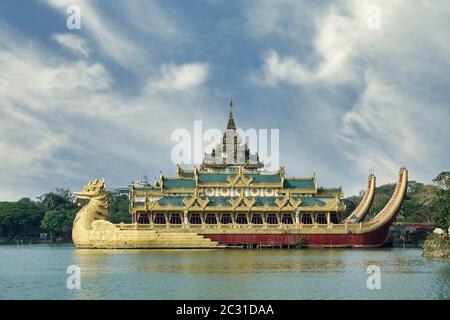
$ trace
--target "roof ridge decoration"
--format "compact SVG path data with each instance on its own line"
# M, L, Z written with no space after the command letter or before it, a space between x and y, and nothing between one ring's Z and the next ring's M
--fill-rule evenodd
M183 203L185 204L187 208L190 208L196 205L204 209L207 205L209 201L209 200L206 196L205 200L200 197L198 189L197 188L194 192L194 193L191 199L185 198L183 199Z
M148 211L155 207L158 201L156 200L149 200L148 195L145 196L144 205L145 207L147 211Z
M255 205L256 201L256 200L252 198L252 199L249 198L244 196L244 192L242 189L239 197L235 199L231 198L229 201L233 208L234 209L236 209L238 207L244 207L249 209Z
M280 166L279 171L280 176L285 177L285 166L283 165L284 166Z
M338 196L339 195L336 195L334 200L330 205L331 209L334 210L338 210L340 206L346 207L346 205L344 204L342 205Z
M196 187L198 187L199 177L199 173L197 168L196 168L193 170L195 185L196 183Z
M319 186L317 182L316 175L315 171L314 173L313 171L313 175L312 177L315 187L316 191L319 187Z
M280 166L279 171L280 178L281 182L281 186L284 186L285 176L285 166Z
M160 177L159 181L160 179L159 183L160 181L159 185L161 192L163 192L164 184L164 177L162 173L162 171L160 171Z
M285 194L284 198L277 198L275 201L275 202L278 206L280 209L288 206L288 205L294 208L298 208L299 207L301 203L301 199L295 200L295 199L291 197L291 193L289 189L287 189Z
M238 173L235 177L229 176L227 179L228 182L233 186L239 185L238 184L238 182L241 181L245 185L243 186L249 187L253 180L253 178L249 177L245 177L245 175L243 173L242 167L239 167L238 172Z

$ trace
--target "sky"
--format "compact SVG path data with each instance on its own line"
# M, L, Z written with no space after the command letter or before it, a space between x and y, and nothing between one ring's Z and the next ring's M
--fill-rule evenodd
M428 183L442 171L449 170L450 147L450 7L447 0L345 1L220 1L216 0L158 1L40 0L23 2L8 0L0 2L0 201L16 200L21 197L33 198L58 187L65 187L77 192L88 180L104 177L108 187L123 186L140 177L175 176L175 164L171 162L172 132L180 127L193 131L194 121L202 121L203 127L225 129L231 96L236 125L243 129L254 128L279 129L280 164L285 165L287 176L310 177L315 172L319 184L325 186L342 186L346 195L356 194L364 188L369 171L373 169L379 185L394 182L400 165L408 167L410 179ZM67 7L77 4L81 13L81 28L69 30Z

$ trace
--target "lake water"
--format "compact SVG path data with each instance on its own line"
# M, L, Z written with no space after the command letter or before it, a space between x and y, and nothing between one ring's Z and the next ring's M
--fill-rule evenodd
M0 246L0 299L450 299L450 261L431 260L421 256L421 250L396 248L363 250L335 249L270 250L94 250L76 249L71 245L23 245L19 246ZM78 265L81 271L81 289L67 290L66 282L68 275L66 271L69 265ZM368 290L366 282L369 275L366 268L370 265L378 265L381 271L381 289Z

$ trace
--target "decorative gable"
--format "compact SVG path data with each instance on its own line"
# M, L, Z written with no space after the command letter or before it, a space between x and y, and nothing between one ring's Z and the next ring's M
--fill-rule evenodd
M242 168L240 167L238 170L238 174L234 177L228 177L227 180L233 187L249 187L251 183L253 180L253 178L248 177L244 177Z
M299 199L297 200L291 197L291 193L290 190L287 190L285 194L284 198L280 199L276 199L275 202L280 209L283 208L296 208L300 206L301 202L301 200Z
M242 196L244 195L242 193L241 196L238 198L229 200L230 203L234 209L239 208L244 208L249 209L254 206L256 202L254 199L250 199L246 197Z
M204 208L206 207L209 201L209 198L203 199L199 196L198 188L194 192L193 197L189 199L185 198L184 200L183 198L183 203L185 204L187 208L197 207Z

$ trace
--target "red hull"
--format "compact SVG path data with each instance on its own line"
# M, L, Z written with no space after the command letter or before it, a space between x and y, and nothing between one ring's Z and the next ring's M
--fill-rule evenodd
M386 223L378 229L360 234L284 234L203 234L203 236L218 242L222 245L236 246L236 245L288 246L294 245L298 240L303 239L304 246L331 247L379 247L385 245L388 236L389 228L395 220L398 213L398 209ZM398 208L403 204L403 198Z
M360 234L307 234L303 235L297 234L202 234L206 237L218 242L222 245L236 246L237 245L251 245L255 246L259 245L266 246L293 246L299 239L303 239L304 246L333 247L372 247L383 246L387 239L389 224L388 224L377 230Z

